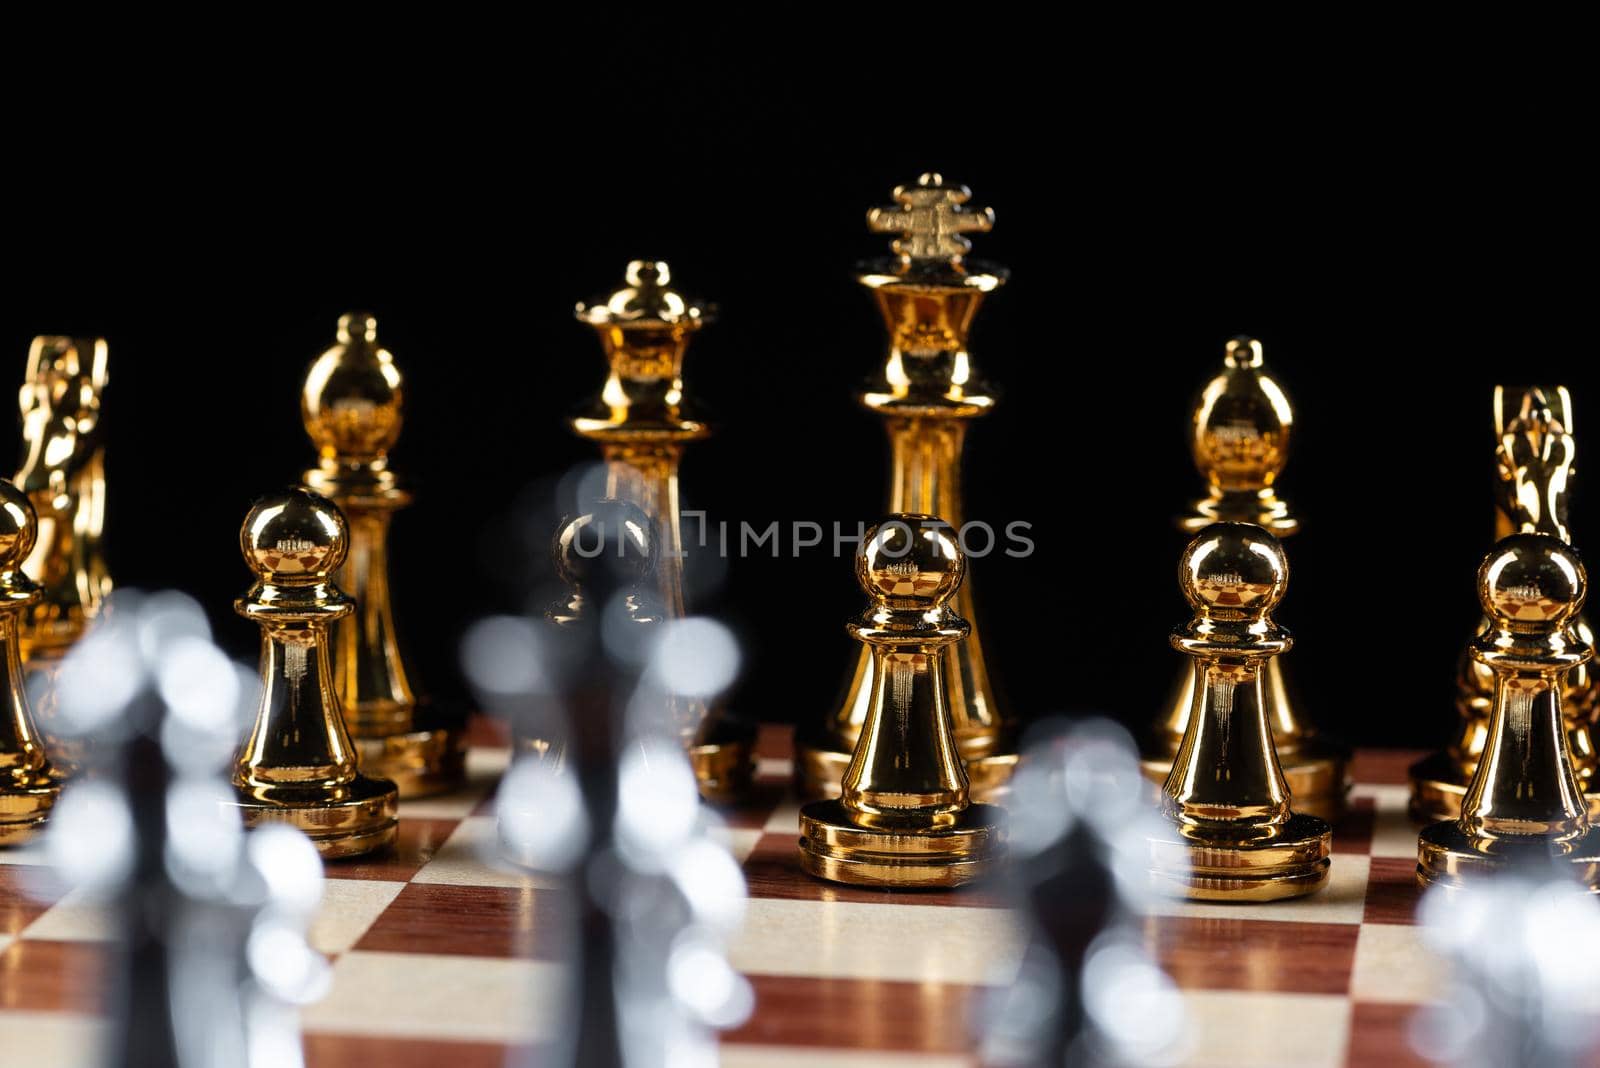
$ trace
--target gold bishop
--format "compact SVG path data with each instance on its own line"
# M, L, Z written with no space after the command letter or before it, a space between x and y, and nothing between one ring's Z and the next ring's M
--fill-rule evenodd
M403 797L423 796L452 789L464 779L465 746L462 730L427 718L414 692L398 638L390 593L387 542L392 516L412 500L388 466L388 454L398 440L403 416L403 380L391 354L378 343L376 319L362 312L340 317L336 344L312 363L302 390L302 421L319 454L319 466L304 472L304 485L339 505L349 524L349 553L337 579L355 600L356 610L333 624L332 668L347 726L366 774L395 781Z

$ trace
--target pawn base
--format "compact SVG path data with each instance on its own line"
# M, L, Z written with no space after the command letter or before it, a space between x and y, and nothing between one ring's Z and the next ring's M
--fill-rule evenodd
M1274 837L1255 842L1230 843L1187 838L1173 829L1169 836L1150 839L1151 886L1163 894L1195 900L1234 902L1261 902L1302 896L1320 890L1327 883L1330 870L1331 826L1319 817L1296 812Z
M24 844L42 829L60 793L61 783L49 775L42 775L32 784L0 787L0 847Z
M1412 788L1409 810L1412 819L1424 824L1459 819L1462 801L1472 776L1464 771L1448 752L1440 750L1413 765L1409 770ZM1586 804L1591 821L1600 822L1600 792L1585 793Z
M795 752L796 788L802 798L822 799L837 798L842 792L842 780L854 753L825 745L797 741ZM978 756L963 757L963 764L968 776L970 798L976 803L1003 804L1010 791L1010 781L1019 760L1017 752L995 752Z
M399 796L406 799L430 796L457 789L465 782L465 734L458 728L440 727L384 736L352 736L362 774L395 783Z
M706 721L696 740L687 751L702 797L708 801L720 803L733 801L748 794L754 777L756 728L752 724L722 716L716 716Z
M808 803L800 811L800 865L806 873L831 882L888 888L948 888L966 884L989 873L1000 858L1003 842L1001 809L987 804L969 804L952 827L924 832L860 827L851 818L838 798Z
M1351 784L1348 772L1348 754L1315 739L1292 753L1279 753L1279 759L1295 812L1317 817L1331 824L1342 818ZM1141 759L1141 767L1146 778L1160 786L1164 785L1172 769L1173 755L1154 756Z
M392 846L397 836L397 792L394 783L361 775L344 787L295 786L235 784L235 804L240 808L246 829L269 823L285 823L305 833L324 860L367 854Z
M1438 884L1453 890L1499 873L1518 870L1539 873L1565 871L1591 893L1600 893L1600 827L1592 827L1577 838L1560 841L1531 836L1478 839L1465 834L1456 820L1443 820L1426 827L1419 835L1416 879L1422 889Z

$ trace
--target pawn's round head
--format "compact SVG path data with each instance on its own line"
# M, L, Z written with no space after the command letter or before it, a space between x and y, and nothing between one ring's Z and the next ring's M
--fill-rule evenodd
M20 568L34 547L37 535L37 514L28 497L6 480L0 478L0 573L8 573Z
M1578 612L1585 599L1587 582L1586 571L1576 552L1558 538L1543 534L1513 534L1498 542L1481 564L1477 576L1478 595L1487 615L1501 627L1517 624L1547 624L1555 628L1563 625Z
M648 514L630 502L618 499L605 499L594 502L584 513L564 520L555 538L554 553L558 574L570 587L601 594L606 589L633 589L644 583L655 567L657 541L654 524Z
M966 561L953 530L941 520L929 515L903 513L892 515L867 532L856 555L855 574L863 589L876 601L898 609L932 609L950 600L964 578Z
M1278 539L1256 524L1216 523L1205 528L1186 546L1179 563L1179 580L1183 594L1193 608L1209 617L1262 619L1282 599L1288 580L1288 562Z
M344 561L348 546L348 530L345 517L331 501L302 488L295 487L260 499L251 507L241 528L241 548L247 565L263 582L286 585L309 584L328 581Z

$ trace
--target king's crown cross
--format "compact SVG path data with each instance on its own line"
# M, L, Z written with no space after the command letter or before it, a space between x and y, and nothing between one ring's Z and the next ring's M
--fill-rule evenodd
M898 206L868 210L868 225L875 232L900 234L892 243L893 250L905 261L942 260L957 265L972 245L964 233L989 231L994 223L994 212L988 208L975 209L963 207L971 197L971 191L963 185L947 185L938 173L927 173L920 176L914 186L899 186L893 192Z

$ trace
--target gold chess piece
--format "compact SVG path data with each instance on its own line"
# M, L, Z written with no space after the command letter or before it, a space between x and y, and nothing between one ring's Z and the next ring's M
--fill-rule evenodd
M890 512L935 515L959 531L963 522L961 458L969 422L990 412L997 399L976 373L966 344L971 324L984 297L1006 283L1005 269L965 259L971 243L964 234L991 230L993 211L968 207L970 190L926 173L915 184L895 189L896 206L870 210L867 223L874 232L899 234L892 243L894 258L867 262L858 268L858 281L873 293L888 329L890 344L885 365L859 398L862 405L882 416L891 446ZM967 640L946 646L939 661L957 748L964 763L974 799L996 800L1003 796L1018 758L1013 726L1000 707L990 682L975 618L972 585L968 581L955 594L954 611L973 626ZM797 776L802 791L813 796L836 795L866 720L874 686L872 654L862 649L840 705L829 716L803 722L796 738Z
M19 844L27 840L44 823L60 792L60 783L54 773L45 746L34 726L24 683L20 652L20 630L31 609L41 600L41 591L21 567L37 540L38 522L30 499L10 483L0 479L0 669L5 675L0 681L0 825L0 847Z
M322 856L330 859L372 852L393 844L397 833L397 789L391 781L362 774L348 733L330 667L330 627L356 611L354 603L334 584L334 575L347 556L349 537L345 518L331 502L302 488L293 488L257 501L246 516L240 535L242 552L257 581L235 604L236 612L260 626L262 691L255 724L237 759L232 783L246 826L282 821L306 833Z
M108 344L103 340L39 335L30 346L26 377L19 396L23 427L23 457L14 484L30 499L38 516L38 536L22 570L39 586L41 595L18 622L21 653L36 701L34 710L37 724L59 775L71 774L84 758L82 741L61 737L54 731L55 683L63 657L100 610L112 587L101 549L106 494L104 441L100 432L102 395L107 384Z
M652 517L659 529L658 577L660 610L666 620L681 618L686 613L678 472L685 445L710 436L710 428L695 412L683 388L682 363L690 339L714 314L710 306L687 299L671 288L670 266L663 261L632 261L626 268L625 285L601 301L577 304L575 317L597 330L610 370L599 397L570 423L577 434L599 444L606 467L606 496L632 501ZM671 712L705 798L724 801L747 790L754 772L754 727L702 699L675 697Z
M403 381L391 354L378 343L376 318L361 312L340 317L336 342L309 367L302 393L302 419L319 456L319 465L305 472L303 482L309 489L333 501L348 519L349 553L336 581L355 599L356 610L332 626L334 681L361 767L369 775L394 781L404 798L424 796L453 789L465 779L465 740L461 728L431 721L415 695L397 637L390 594L387 543L392 516L413 499L388 467L388 454L398 440L403 418Z
M1331 828L1323 819L1291 809L1291 793L1274 747L1265 666L1292 646L1292 637L1269 616L1284 594L1288 577L1288 561L1277 539L1258 525L1226 522L1205 526L1183 552L1178 569L1181 588L1196 616L1170 636L1174 648L1190 657L1196 703L1162 792L1161 804L1170 832L1151 841L1152 883L1163 892L1198 900L1265 901L1311 894L1326 884L1330 867Z
M1226 345L1223 370L1202 388L1193 415L1190 443L1194 462L1208 483L1208 495L1195 502L1190 513L1177 520L1180 529L1193 534L1218 521L1259 525L1281 539L1299 531L1299 522L1274 487L1287 461L1293 418L1290 402L1280 386L1263 367L1262 344L1251 337L1236 337ZM1348 750L1319 732L1297 707L1280 657L1271 657L1263 665L1263 687L1278 758L1297 810L1334 821L1341 814L1348 787ZM1183 738L1195 696L1196 674L1186 668L1181 672L1164 711L1146 740L1143 768L1153 782L1165 782Z
M1003 841L1000 808L970 801L968 783L946 701L945 651L971 634L969 625L950 606L965 574L966 560L942 520L929 515L894 514L867 533L855 558L855 574L872 603L847 629L873 657L865 721L837 798L809 802L800 811L800 862L807 873L836 882L887 887L953 887L985 874L999 856Z
M1491 669L1495 678L1488 737L1456 818L1433 823L1419 834L1417 880L1424 887L1437 883L1455 887L1489 873L1512 867L1565 868L1592 891L1600 891L1600 829L1592 826L1573 765L1562 701L1565 678L1593 656L1593 648L1570 628L1586 596L1587 576L1581 560L1560 538L1538 533L1518 533L1499 540L1477 571L1477 590L1489 623L1469 647L1474 658Z
M1575 452L1571 397L1565 386L1497 387L1494 392L1496 451L1495 536L1499 539L1514 533L1542 533L1569 544L1568 507ZM1426 822L1454 819L1486 745L1494 700L1496 672L1475 656L1471 642L1462 653L1457 679L1458 728L1450 744L1411 768L1413 818ZM1592 728L1600 698L1590 663L1575 666L1563 679L1562 698L1569 747L1579 787L1587 794L1591 817L1600 818L1600 779L1596 779L1597 757ZM1570 636L1578 643L1593 646L1595 634L1581 611L1569 623Z

